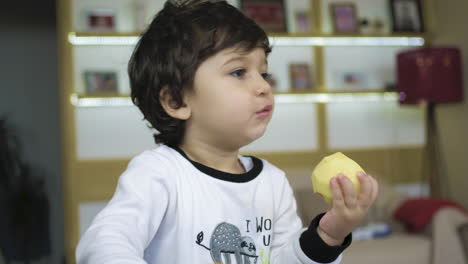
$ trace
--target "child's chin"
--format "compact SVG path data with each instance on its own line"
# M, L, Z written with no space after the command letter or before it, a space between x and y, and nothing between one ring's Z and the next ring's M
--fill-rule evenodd
M256 128L249 131L246 131L246 134L244 134L240 143L241 147L247 146L248 145L259 139L265 134L267 126L264 126L260 127L256 127Z
M266 131L266 126L264 129L257 131L250 136L250 142L247 144L249 144L259 139L264 135Z

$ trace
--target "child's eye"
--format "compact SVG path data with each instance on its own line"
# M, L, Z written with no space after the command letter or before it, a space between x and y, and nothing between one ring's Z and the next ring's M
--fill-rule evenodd
M269 73L262 73L262 77L266 80L269 80L270 79L272 75Z
M246 70L244 69L240 69L236 70L232 72L231 73L232 76L235 77L242 77L246 72Z

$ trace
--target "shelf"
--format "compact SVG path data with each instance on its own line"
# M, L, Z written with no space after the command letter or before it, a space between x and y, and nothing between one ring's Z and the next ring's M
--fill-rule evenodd
M133 106L130 96L126 95L106 96L99 97L95 96L87 96L75 94L70 95L70 102L73 106L78 107L122 107Z
M397 102L399 95L395 92L386 92L382 91L372 92L363 92L342 92L320 93L279 93L275 94L275 102L280 103L335 103L358 102L379 102L390 101ZM70 102L76 107L122 107L133 106L133 103L128 95L121 95L113 97L105 96L106 97L84 96L75 94L70 97Z
M339 38L360 37L373 37L377 38L382 37L405 37L412 38L410 37L424 38L428 38L428 35L425 33L393 33L373 34L365 35L356 33L350 34L324 34L302 33L269 33L268 35L272 37L292 38L311 37ZM103 36L114 37L138 37L144 32L133 31L135 32L103 32L83 31L78 32L69 32L77 37L99 37Z
M100 46L104 45L105 46L132 46L136 44L139 39L139 35L129 33L127 34L125 33L101 34L89 32L77 34L73 32L68 34L68 40L72 45L81 46L96 46L96 45Z
M387 91L383 89L366 89L364 90L351 90L353 91L347 90L337 90L320 92L318 91L309 91L311 90L305 91L297 91L285 92L277 91L279 92L274 92L275 95L294 95L315 94L326 94L331 95L348 94L352 94L356 95L363 94L375 94L392 93L392 91Z
M360 35L356 34L350 35L323 35L301 34L271 34L269 37L272 45L277 46L422 46L426 43L427 35L421 34L410 34L406 35L398 34L372 35ZM131 45L135 45L139 39L139 33L135 32L119 33L70 32L68 38L69 42L73 45L84 45L88 46L101 45L116 45L120 46Z
M354 46L423 46L426 42L424 37L384 36L374 37L376 36L316 36L312 37L270 37L272 45L277 46L341 46L345 47Z
M86 98L127 98L131 96L128 94L121 94L114 92L110 92L108 93L101 93L85 94L87 93L76 94L73 96L79 99Z
M306 103L304 102L313 103L339 103L362 102L383 102L388 101L397 102L399 98L398 93L394 92L338 92L334 93L319 93L297 94L279 94L275 95L275 101L278 103Z

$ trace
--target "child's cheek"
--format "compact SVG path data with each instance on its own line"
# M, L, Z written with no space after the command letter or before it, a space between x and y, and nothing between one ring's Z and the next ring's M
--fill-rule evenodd
M250 111L255 111L253 110L249 110L253 107L249 107L248 103L246 103L245 99L237 98L233 97L233 98L226 100L228 101L224 104L227 111L227 112L233 115L245 115L246 113ZM233 119L236 116L232 116Z

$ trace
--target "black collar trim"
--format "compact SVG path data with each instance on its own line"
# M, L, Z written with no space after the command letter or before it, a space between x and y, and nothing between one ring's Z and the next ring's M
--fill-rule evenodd
M263 168L263 162L259 159L255 157L251 156L246 156L251 158L253 163L253 167L248 171L244 173L239 174L235 174L222 171L209 167L195 161L191 160L181 148L174 146L168 146L175 150L179 153L191 163L200 171L214 178L225 181L237 183L243 183L248 182L256 178L261 172Z

